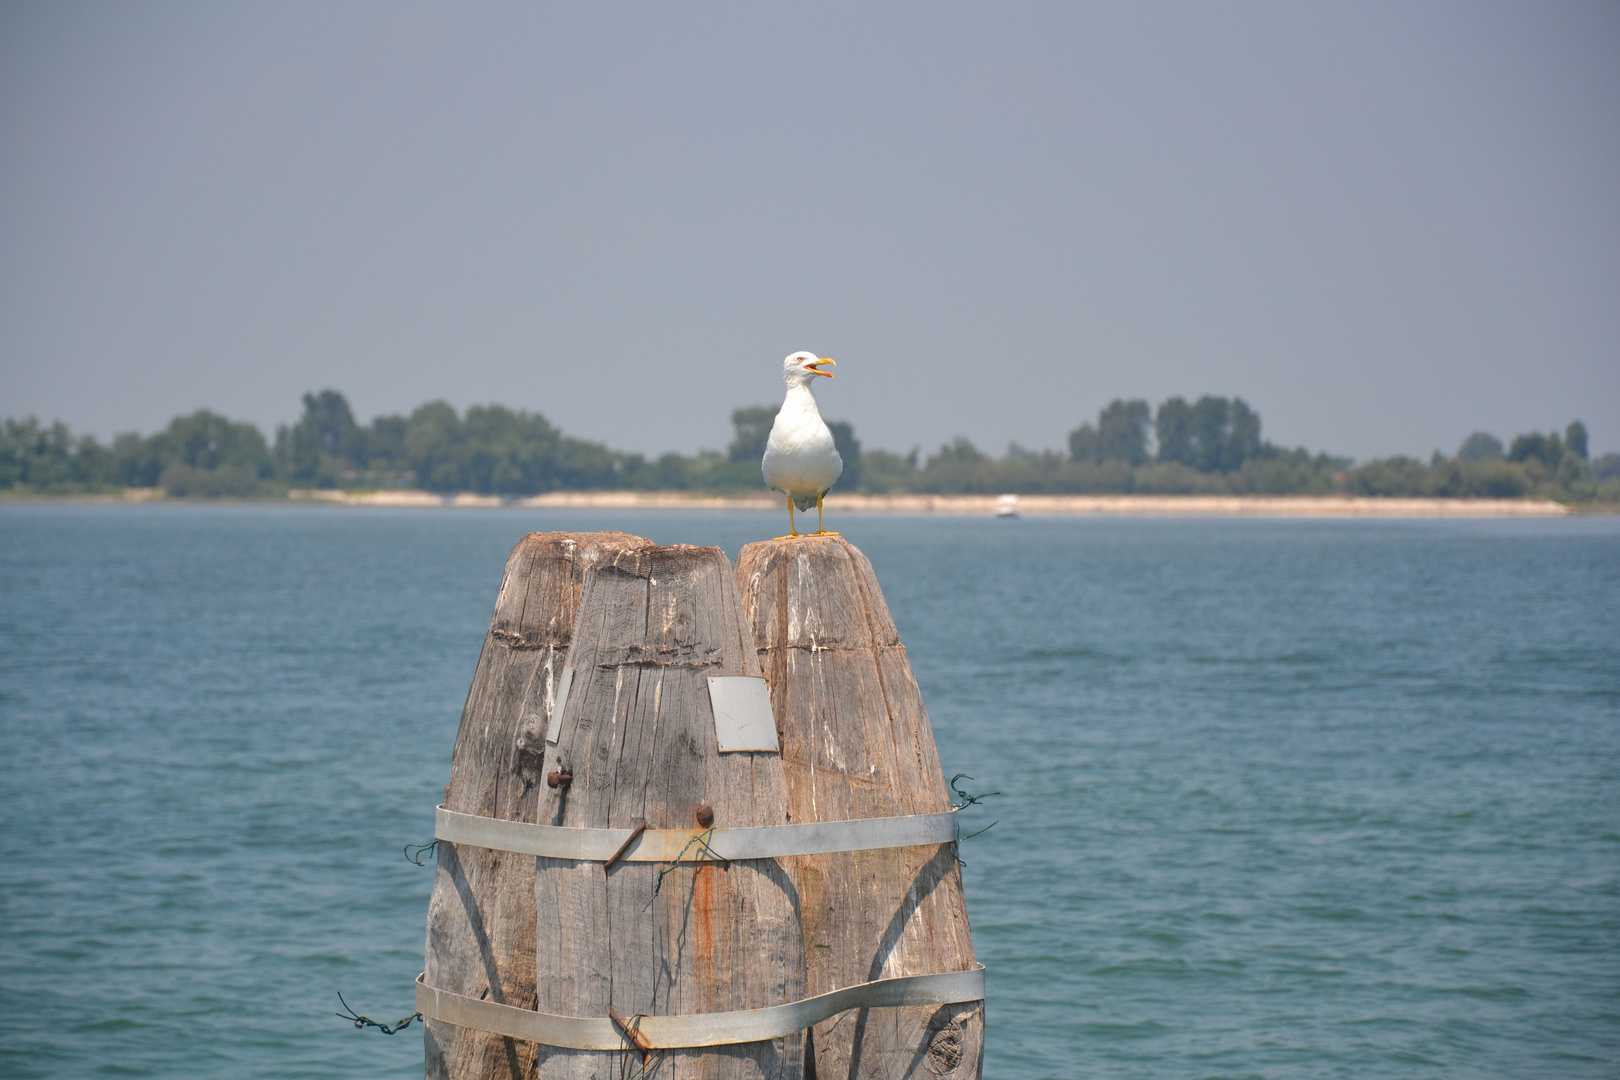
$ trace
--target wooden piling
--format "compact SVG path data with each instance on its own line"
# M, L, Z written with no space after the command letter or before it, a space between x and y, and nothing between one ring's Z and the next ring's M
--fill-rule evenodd
M572 634L585 573L593 565L651 545L650 541L616 532L576 534L530 533L510 553L492 619L460 721L444 803L451 811L535 823L545 771L545 734ZM440 841L427 925L425 968L428 984L456 993L532 1009L536 1004L534 857ZM535 1045L431 1020L424 1023L426 1076L431 1080L526 1080L534 1073Z
M791 820L799 822L935 813L949 809L950 802L921 693L868 559L840 536L813 536L747 545L739 555L736 573L780 733ZM799 857L795 873L801 893L808 977L805 994L814 995L877 978L970 969L975 961L958 867L950 844ZM977 1078L982 1070L984 1002L953 1005L863 1009L816 1025L805 1075L827 1080L850 1078Z
M620 551L597 565L585 581L570 657L572 685L562 713L556 767L572 775L568 785L544 791L541 821L571 827L681 829L750 827L787 824L787 792L778 753L719 752L707 677L761 674L729 562L719 549L677 546ZM784 867L770 859L669 866L625 860L605 868L602 863L540 857L536 866L538 1008L544 1012L587 1017L617 1016L632 1031L636 1015L675 1015L759 1008L803 997L804 959L797 895ZM798 1080L804 1068L802 1033L765 1043L651 1051L660 1078ZM639 1051L581 1051L542 1046L536 1071L542 1080L638 1075L644 1064Z

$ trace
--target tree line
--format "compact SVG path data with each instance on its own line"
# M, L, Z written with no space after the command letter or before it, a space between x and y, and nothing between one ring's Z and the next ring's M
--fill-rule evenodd
M759 463L777 406L746 406L731 413L733 435L726 450L650 457L567 435L539 413L486 404L459 412L443 400L360 424L343 394L329 389L304 395L302 416L269 439L255 426L204 409L180 416L155 435L119 434L109 443L31 418L0 421L0 491L58 493L151 488L186 497L276 497L296 488L413 488L517 497L557 490L613 489L736 492L762 489ZM1506 446L1491 433L1475 432L1450 456L1437 451L1428 462L1401 456L1356 463L1347 458L1277 446L1262 438L1260 415L1242 399L1207 395L1192 401L1172 396L1153 410L1145 400L1115 400L1068 434L1067 451L1027 449L1015 443L998 458L960 437L927 454L863 448L848 421L828 422L846 466L838 491L875 493L982 493L1349 494L1393 496L1494 497L1542 495L1566 501L1620 502L1620 454L1589 460L1586 428L1577 420L1560 432L1520 434Z

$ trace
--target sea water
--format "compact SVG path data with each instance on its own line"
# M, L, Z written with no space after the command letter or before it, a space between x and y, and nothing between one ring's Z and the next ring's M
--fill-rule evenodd
M944 769L969 792L1000 792L965 813L968 829L997 824L961 846L975 945L989 972L987 1077L1614 1077L1620 1066L1620 519L1530 521L997 520L861 517L835 522L873 559L930 709ZM620 528L663 542L718 543L728 551L781 530L775 515L240 507L0 505L0 1075L7 1077L412 1077L421 1071L420 1027L389 1037L336 1018L339 991L359 1011L390 1023L411 1012L432 871L406 862L401 848L430 840L458 720L508 550L526 530Z

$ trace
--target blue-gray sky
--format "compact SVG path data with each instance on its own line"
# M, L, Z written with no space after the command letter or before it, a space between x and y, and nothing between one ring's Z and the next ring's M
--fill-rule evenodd
M1597 450L1620 449L1620 5L1606 3L603 5L50 3L0 6L0 415L40 414L98 434L155 428L200 405L270 427L296 417L302 392L331 385L346 392L362 420L442 396L458 406L493 401L543 412L571 433L646 452L724 445L733 406L780 399L780 358L803 347L838 359L837 381L817 386L825 415L850 419L866 444L903 449L966 434L987 449L1055 445L1111 398L1239 394L1260 410L1270 439L1364 457L1452 448L1477 427L1503 435L1585 419Z

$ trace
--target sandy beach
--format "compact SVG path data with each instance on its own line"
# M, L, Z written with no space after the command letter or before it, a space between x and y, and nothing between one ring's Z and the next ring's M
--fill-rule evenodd
M1022 495L1011 498L1018 516L1036 517L1106 515L1121 516L1318 517L1435 518L1444 517L1547 517L1571 514L1570 507L1547 499L1460 499L1323 496L1086 495ZM775 495L711 496L682 492L603 491L560 492L515 499L465 493L448 497L421 490L354 492L335 490L303 490L290 493L293 499L361 506L441 508L620 508L698 510L776 510L782 505ZM828 512L877 513L971 517L994 516L1009 497L985 495L833 495L826 499Z

